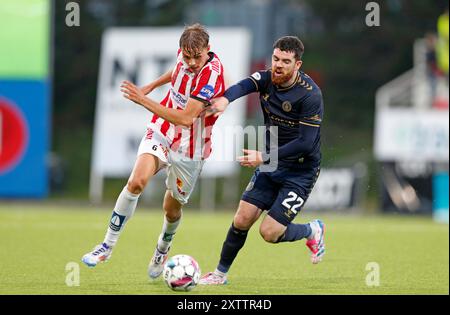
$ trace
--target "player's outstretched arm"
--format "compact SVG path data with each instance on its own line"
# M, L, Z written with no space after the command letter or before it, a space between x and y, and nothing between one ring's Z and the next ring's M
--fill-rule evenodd
M158 78L154 81L145 86L141 89L144 94L146 95L153 91L155 89L170 82L171 82L172 70L170 70Z
M204 102L191 98L190 97L184 110L180 110L164 107L161 104L150 99L145 96L141 89L129 81L124 81L121 86L121 91L124 93L124 97L142 106L153 113L175 125L187 127L191 126L196 118L197 118L204 109Z
M229 100L226 98L222 96L222 97L215 98L211 100L211 106L206 115L207 116L214 115L214 117L217 117L221 115L225 110L229 104Z
M214 114L215 118L216 117L220 116L225 110L230 103L237 99L241 97L257 91L257 88L254 82L249 78L245 78L247 79L242 80L236 84L231 86L225 91L224 96L217 98L211 100L211 107L208 112L207 116Z

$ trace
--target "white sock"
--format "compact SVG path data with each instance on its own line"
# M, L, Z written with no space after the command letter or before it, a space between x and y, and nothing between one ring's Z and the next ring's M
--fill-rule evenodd
M222 272L217 269L214 271L214 274L218 276L223 278L224 277L225 277L227 273Z
M159 251L165 253L169 250L170 245L171 245L174 234L175 234L178 227L181 222L182 216L182 211L180 217L177 221L173 222L172 223L167 220L166 216L164 216L164 221L162 231L158 239L158 244L157 246Z
M105 236L104 241L110 248L115 246L122 231L126 222L131 218L134 213L140 194L134 194L128 191L126 186L124 187L117 200L116 204L114 208L107 232Z
M311 234L306 238L310 240L313 239L317 231L318 227L318 225L314 222L309 222L311 223L307 223L310 225L312 233L311 231Z

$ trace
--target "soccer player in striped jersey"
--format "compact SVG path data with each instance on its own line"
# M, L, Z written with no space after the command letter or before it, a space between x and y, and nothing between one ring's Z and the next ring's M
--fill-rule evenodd
M222 64L217 55L210 50L208 32L199 23L186 27L180 38L176 64L173 69L141 89L129 81L124 81L121 87L124 97L144 107L153 114L139 147L135 164L127 184L119 195L103 242L95 247L92 251L83 256L82 261L91 268L108 259L126 223L134 213L139 196L150 179L164 167L167 171L166 184L167 188L163 202L164 218L162 230L148 268L148 276L153 279L159 277L162 272L174 236L181 221L183 205L187 203L202 169L205 159L211 154L211 131L217 117L205 114L212 98L223 95L225 88ZM171 86L165 98L159 103L145 96L154 89L170 82Z

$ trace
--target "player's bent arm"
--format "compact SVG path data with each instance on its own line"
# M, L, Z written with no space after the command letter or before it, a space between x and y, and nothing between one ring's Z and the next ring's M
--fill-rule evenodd
M189 98L186 106L184 110L179 110L165 107L158 103L146 97L144 101L141 105L153 113L175 125L189 127L193 124L194 121L200 114L204 109L204 105L205 103L196 99Z
M320 127L319 125L307 124L300 122L300 130L299 137L293 140L278 148L278 159L282 159L287 157L296 156L309 153L314 148L314 144L318 135ZM269 158L268 154L263 153L263 159L266 163Z
M225 91L224 96L230 103L237 99L241 97L257 91L257 87L252 79L248 78L245 79L240 81L236 84L232 86Z
M170 70L152 82L142 88L142 89L145 95L149 93L155 89L172 81L171 80L173 70Z

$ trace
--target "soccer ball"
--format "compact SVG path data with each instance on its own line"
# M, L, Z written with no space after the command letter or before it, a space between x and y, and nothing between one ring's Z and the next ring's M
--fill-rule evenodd
M168 260L164 266L163 277L165 282L169 288L175 291L190 291L198 284L200 277L201 273L200 268L198 264L195 259L188 255L176 255L168 259Z

